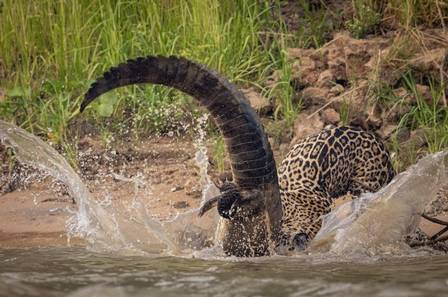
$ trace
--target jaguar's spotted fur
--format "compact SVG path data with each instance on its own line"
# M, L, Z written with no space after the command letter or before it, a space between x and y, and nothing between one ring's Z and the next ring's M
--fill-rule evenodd
M306 241L314 237L321 225L321 217L330 211L333 200L347 193L357 196L363 192L378 190L392 179L395 174L391 162L389 155L381 139L371 133L352 127L326 128L318 134L309 137L294 146L283 161L279 170L279 180L281 200L283 210L282 229L284 243L289 247L303 248Z

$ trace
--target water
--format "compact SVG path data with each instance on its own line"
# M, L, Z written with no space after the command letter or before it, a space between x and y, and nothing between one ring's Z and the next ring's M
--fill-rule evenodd
M354 262L340 261L321 256L279 257L265 258L248 261L224 260L208 260L176 257L122 256L90 253L81 248L34 249L27 250L12 250L0 251L0 296L68 296L72 297L129 296L315 296L360 296L405 297L430 296L445 296L448 289L448 257L436 256L388 258L378 258L365 262Z
M421 220L420 214L424 212L426 206L437 198L437 192L444 186L448 184L448 152L441 152L427 156L394 178L391 183L376 193L368 193L350 202L343 204L325 217L322 227L313 242L312 246L314 250L335 252L344 255L350 254L355 255L363 254L368 255L396 250L401 251L409 247L402 240L407 235L414 233Z
M119 251L123 253L148 253L152 254L181 255L189 254L196 250L201 250L208 246L208 242L214 241L216 227L218 223L218 216L216 212L210 212L200 219L195 209L181 214L170 220L162 222L153 218L146 207L143 207L147 201L134 197L131 206L127 208L111 203L107 198L107 192L104 200L98 201L93 198L77 173L72 169L68 163L57 151L37 137L9 123L0 120L0 141L14 150L15 155L20 162L27 164L45 172L66 185L70 194L76 201L79 209L67 223L67 232L69 236L76 236L84 238L88 243L90 248L99 251ZM201 136L196 144L199 148L196 157L197 164L203 175L207 175L207 162L204 140L205 135L201 132ZM207 176L202 179L203 187L203 200L218 194L218 190ZM202 126L205 121L202 117L198 125ZM138 178L134 182L139 183Z
M436 190L447 181L448 152L428 156L413 167L396 177L392 183L377 194L367 194L352 202L344 204L327 216L323 227L307 252L288 257L278 256L254 259L224 258L218 246L208 246L217 238L218 222L216 211L208 212L209 217L199 218L195 209L166 222L155 220L142 205L146 202L135 197L130 208L118 208L108 201L97 201L91 197L80 177L56 151L38 138L10 124L0 121L0 141L13 149L20 161L44 171L65 184L79 208L67 225L68 235L85 237L88 246L76 248L65 247L0 250L0 296L220 296L445 296L448 288L448 258L426 249L413 250L404 244L403 237L414 231L420 219L419 215L427 204L435 197ZM200 169L204 200L215 195L217 190L208 178L205 146L200 142L205 138L200 134L197 146L196 161Z

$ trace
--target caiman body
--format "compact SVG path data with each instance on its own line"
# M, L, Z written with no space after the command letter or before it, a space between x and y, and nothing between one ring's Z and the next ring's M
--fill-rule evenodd
M172 87L190 95L208 110L220 131L224 136L227 152L230 158L233 177L233 181L231 185L233 195L238 197L232 200L234 212L226 214L227 219L221 219L221 243L226 254L237 256L256 256L269 255L278 243L280 235L282 212L276 166L270 146L258 117L249 105L243 94L232 84L222 76L202 65L183 58L158 56L154 57L137 58L112 68L94 83L88 91L81 105L81 112L92 101L103 93L116 88L128 85L150 83Z

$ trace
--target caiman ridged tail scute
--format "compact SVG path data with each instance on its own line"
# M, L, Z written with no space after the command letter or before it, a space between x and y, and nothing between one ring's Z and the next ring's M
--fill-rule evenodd
M281 208L278 190L276 166L269 143L257 116L240 91L224 77L202 65L183 58L175 57L149 56L128 61L112 68L94 83L88 91L81 105L81 112L85 109L87 105L100 95L110 90L127 85L147 83L163 85L177 89L190 95L199 101L210 113L224 137L228 154L230 158L234 183L243 191L257 190L270 192L265 202L271 234L278 229L280 222L276 223L281 215Z

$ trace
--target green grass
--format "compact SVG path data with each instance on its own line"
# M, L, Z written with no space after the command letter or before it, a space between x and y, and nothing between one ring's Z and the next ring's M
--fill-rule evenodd
M166 1L94 0L64 1L42 0L38 1L18 0L4 0L0 17L1 36L0 41L1 73L5 73L5 77L0 77L1 86L6 89L6 100L0 104L0 116L13 121L36 134L47 137L56 144L66 140L68 124L74 117L78 117L77 110L83 94L93 80L109 67L132 57L155 54L184 56L201 62L219 71L238 84L261 81L267 73L266 69L272 62L269 50L260 44L259 31L272 21L268 5L258 1L178 0ZM176 119L179 115L179 106L191 104L191 99L171 90L159 87L136 88L117 90L92 107L88 113L88 118L96 120L113 116L115 123L126 124L137 129L160 132L172 129L171 124L163 125L166 118ZM168 111L161 115L160 110Z
M423 25L425 27L445 27L448 23L448 2L444 0L347 0L346 6L350 7L347 11L351 12L348 19L345 23L345 28L351 32L354 37L359 38L363 38L368 34L372 34L391 29L398 29L413 30Z
M349 31L357 38L361 38L369 33L373 33L377 28L381 22L382 18L382 5L377 4L385 1L367 0L352 0L353 14L353 18L346 22L346 26Z
M424 25L428 27L439 26L446 26L448 19L448 3L444 0L388 0L383 2L387 2L385 6L384 13L384 18L394 18L400 26L406 29L414 28L420 25Z
M417 82L411 72L403 76L402 83L409 95L416 99L414 104L406 103L404 99L390 94L386 91L388 101L384 101L391 106L399 104L408 106L409 110L400 120L397 124L397 131L389 141L389 147L391 151L395 153L394 163L397 170L402 171L412 164L416 162L418 158L428 153L434 153L448 148L448 108L444 106L443 99L446 95L442 84L435 80L431 80L429 84L430 94L429 98L425 98L423 94L417 89ZM424 138L423 142L412 138L400 144L397 138L397 134L403 129L407 129L416 133Z
M303 16L298 20L299 24L295 37L295 42L297 46L306 48L310 47L314 48L318 48L331 39L331 32L341 27L339 12L335 11L331 11L325 7L319 8L314 7L308 0L299 0L298 2L299 6L303 12Z
M219 173L223 173L225 170L225 156L226 156L224 139L222 135L217 135L214 137L213 146L213 159L216 166L216 168Z
M428 151L432 153L436 152L448 147L448 109L441 104L445 94L443 86L434 81L430 82L430 89L431 97L429 101L424 99L421 93L417 90L415 81L412 76L409 75L404 77L405 84L409 91L416 99L416 104L406 116L405 120L407 120L412 128L420 128L424 130L428 146Z
M289 32L279 17L279 7L286 1L232 0L227 1L219 0L88 0L66 1L44 0L0 0L0 88L7 93L4 99L0 97L0 118L11 121L63 148L68 157L76 155L72 144L77 141L71 128L84 121L93 123L105 140L118 132L136 137L156 133L179 132L200 114L192 98L170 89L158 86L124 88L107 94L89 108L81 117L77 111L83 95L93 81L111 66L133 57L151 55L180 55L199 61L218 71L240 86L253 85L276 103L273 117L281 132L291 128L301 108L301 101L292 82L292 65L287 56L287 47L319 48L331 39L333 33L345 28L357 37L389 30L388 23L409 33L422 27L448 28L448 2L440 0L345 0L346 10L333 10L329 1L319 1L318 6L306 0L297 0L300 11L299 26L297 32ZM448 147L448 111L440 103L445 96L443 83L431 82L432 101L426 102L415 88L416 79L409 74L400 81L418 100L399 124L413 129L422 128L428 141L428 151L433 152ZM389 86L378 79L370 83L374 101L386 107L404 103L391 91L398 86ZM396 45L386 58L388 64L409 59L407 53L413 46L401 31L393 41ZM216 159L219 169L223 168L224 152L222 138L217 137L215 143ZM274 70L279 70L280 78L272 88L263 88L264 82ZM351 106L344 102L340 111L342 123L349 124L351 116Z
M280 71L280 78L278 82L270 89L268 93L268 97L274 97L276 102L275 103L276 107L274 112L274 116L275 120L284 119L286 124L286 128L290 128L293 124L296 117L301 107L301 102L295 102L295 91L291 83L292 75L291 70L291 64L288 60L285 44L283 40L282 45L280 52L279 62L277 66Z

